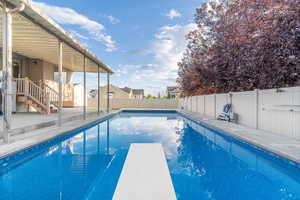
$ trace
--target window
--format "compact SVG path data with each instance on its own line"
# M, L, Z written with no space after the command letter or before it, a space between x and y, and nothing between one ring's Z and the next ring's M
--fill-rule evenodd
M109 99L113 99L114 95L114 92L109 92Z

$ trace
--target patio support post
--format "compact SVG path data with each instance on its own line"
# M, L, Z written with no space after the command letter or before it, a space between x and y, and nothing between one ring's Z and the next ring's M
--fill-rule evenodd
M84 98L83 113L83 118L85 121L87 117L86 112L86 103L87 105L86 99L87 101L86 91L87 87L86 86L86 58L84 55L84 65L83 63L84 71L84 89L83 93L84 92L83 96Z
M97 90L98 92L97 97L98 95L97 102L98 102L97 107L97 112L99 116L100 112L100 67L98 64L98 75L97 73L98 77L98 90Z
M59 41L59 60L58 64L59 63L58 67L59 77L59 106L58 111L59 109L58 118L58 126L62 126L62 114L63 98L63 90L62 83L63 85L62 81L63 83L62 77L63 79L62 75L63 61L63 42Z
M109 87L110 81L110 74L111 73L107 72L107 113L109 113L110 104L110 100L109 96L110 92L110 85Z
M3 138L5 143L9 143L10 139L9 129L11 128L12 105L12 18L11 13L7 7L5 1L3 1L3 9L2 7L3 13L2 26L3 40L3 82L4 80L3 88L4 90L2 94L4 93L3 98L2 108L3 114Z

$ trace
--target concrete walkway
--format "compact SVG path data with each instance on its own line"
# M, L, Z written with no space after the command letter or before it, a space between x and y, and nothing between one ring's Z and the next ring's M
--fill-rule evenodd
M38 129L47 127L52 126L56 124L58 119L58 113L52 113L48 115L44 115L39 113L30 112L32 113L16 113L12 115L11 127L10 131L11 135L15 135L19 134L24 133ZM83 108L64 108L62 112L62 123L78 119L82 119L83 117ZM91 109L87 109L87 115L90 116L94 115L95 117L97 114L97 109L93 109L89 108ZM3 125L2 121L3 116L1 116L0 119L1 120L0 127L2 131L3 129Z
M218 130L248 143L254 145L288 159L300 164L300 140L292 137L288 137L288 136L265 131L247 127L240 125L208 118L203 116L198 113L186 112L182 111L178 111L187 117Z
M62 127L55 126L51 126L35 130L21 134L18 134L11 136L11 140L10 144L4 144L2 140L0 143L0 158L2 158L14 153L30 147L48 140L50 139L82 127L96 121L110 117L117 113L119 111L115 111L108 114L103 112L99 116L97 115L88 115L87 119L86 120L80 119L71 120L67 122L63 123Z

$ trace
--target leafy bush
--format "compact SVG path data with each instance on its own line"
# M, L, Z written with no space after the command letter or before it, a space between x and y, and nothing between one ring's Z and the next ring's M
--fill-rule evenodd
M187 49L181 62L179 64L179 76L178 81L183 92L183 96L199 94L203 94L260 89L266 89L299 85L300 68L300 0L215 0L202 5L202 7L197 9L195 17L195 21L199 28L187 35L188 44Z

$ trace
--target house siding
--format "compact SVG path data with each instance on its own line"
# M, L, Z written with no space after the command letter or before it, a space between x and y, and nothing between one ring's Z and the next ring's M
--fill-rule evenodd
M112 95L112 98L118 98L125 99L123 98L127 99L130 98L130 93L127 93L121 89L112 85L110 85L110 91ZM107 86L105 86L100 88L100 98L104 99L107 98ZM96 96L98 94L97 90L96 92Z
M54 77L55 67L52 63L46 62L44 60L43 65L43 74L42 79L45 80L54 80Z

